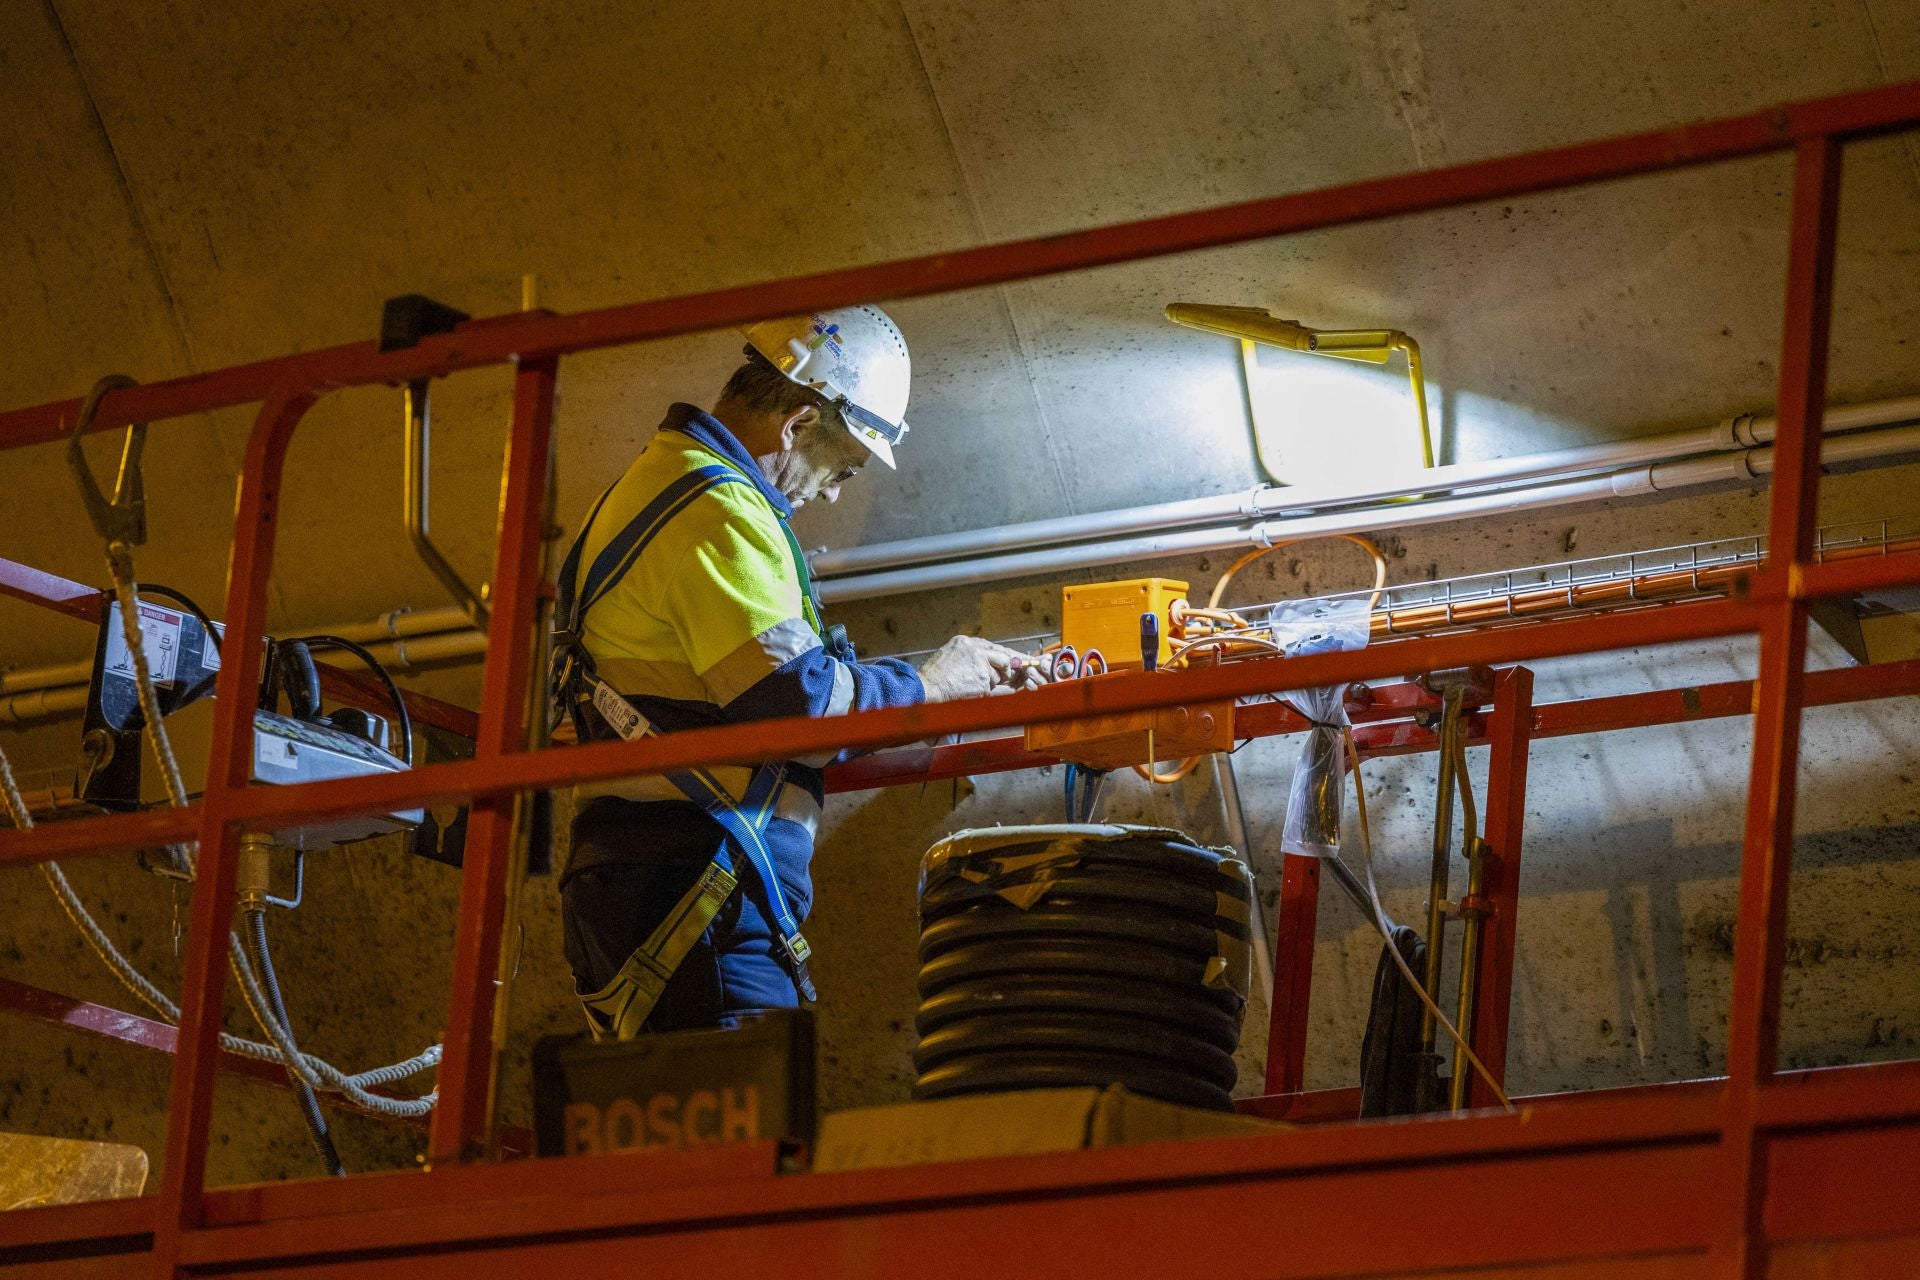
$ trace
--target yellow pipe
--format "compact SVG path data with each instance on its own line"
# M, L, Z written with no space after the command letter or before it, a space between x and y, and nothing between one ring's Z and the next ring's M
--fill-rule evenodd
M1430 428L1427 401L1419 345L1408 335L1394 330L1394 346L1406 354L1412 395L1417 412L1424 467L1429 468L1436 466Z

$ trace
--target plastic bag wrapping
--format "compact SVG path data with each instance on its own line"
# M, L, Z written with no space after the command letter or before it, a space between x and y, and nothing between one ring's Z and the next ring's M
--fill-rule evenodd
M1286 853L1318 857L1332 856L1338 849L1342 822L1345 766L1343 736L1350 723L1345 708L1346 683L1333 686L1286 691L1279 696L1310 722L1293 776L1280 847ZM1350 598L1287 601L1274 606L1268 620L1274 642L1289 657L1360 649L1369 642L1371 609L1366 599Z

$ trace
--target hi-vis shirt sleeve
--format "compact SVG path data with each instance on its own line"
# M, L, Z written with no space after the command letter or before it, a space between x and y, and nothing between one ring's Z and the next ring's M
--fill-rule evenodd
M673 629L710 699L736 721L796 715L825 715L922 702L925 692L916 672L904 662L842 663L829 655L803 616L801 593L786 540L773 513L722 490L704 496L681 515L691 542L657 597L660 617Z

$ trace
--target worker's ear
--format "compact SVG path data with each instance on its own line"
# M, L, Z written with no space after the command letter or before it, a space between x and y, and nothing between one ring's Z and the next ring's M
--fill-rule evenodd
M820 417L818 410L812 405L802 405L788 412L783 422L780 440L783 451L792 450L796 437L811 429Z

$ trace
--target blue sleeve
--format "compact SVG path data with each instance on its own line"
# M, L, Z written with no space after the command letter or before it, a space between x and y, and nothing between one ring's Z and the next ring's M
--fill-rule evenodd
M798 715L822 716L918 704L925 701L924 687L914 667L901 659L885 659L864 663L843 663L830 656L824 648L817 645L769 673L724 707L725 718L738 722Z
M902 658L881 658L871 662L848 664L854 673L855 689L853 710L862 711L922 704L925 700L925 689L916 669Z

